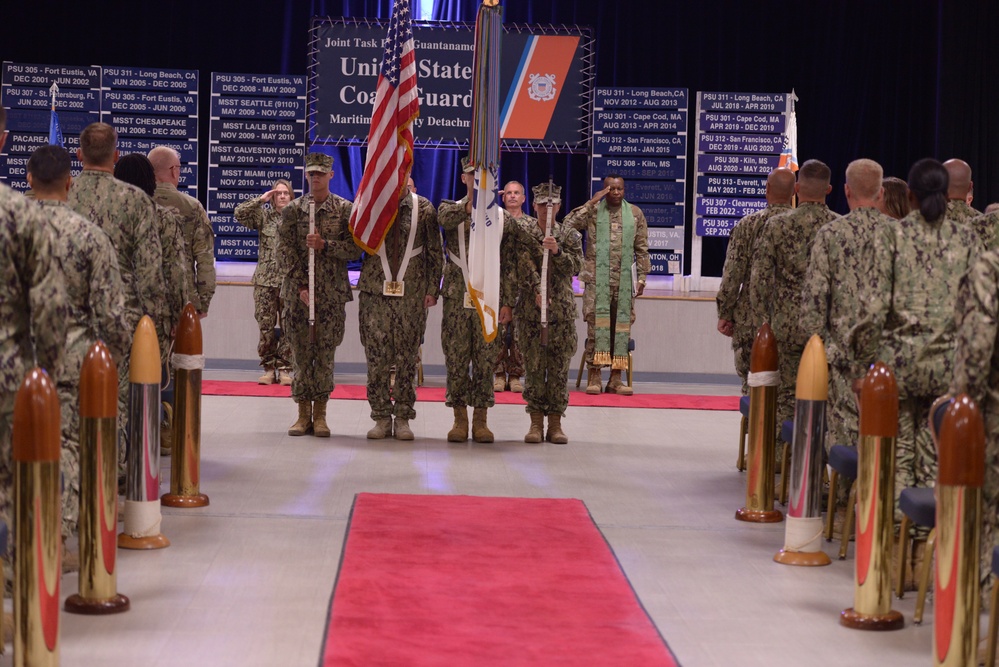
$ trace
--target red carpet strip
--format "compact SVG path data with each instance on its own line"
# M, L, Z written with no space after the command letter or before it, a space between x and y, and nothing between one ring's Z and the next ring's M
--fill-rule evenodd
M320 667L379 665L490 667L609 665L655 667L675 667L678 662L641 605L605 539L580 500L377 494L356 495L332 600Z
M725 396L670 394L635 394L629 397L610 394L590 395L582 391L570 391L570 406L710 410L738 410L739 396ZM250 382L202 380L202 395L227 396L290 397L290 387L278 385L260 385ZM337 385L331 395L331 399L352 400L367 400L366 387L358 385ZM417 387L417 401L440 402L445 401L445 389L441 387ZM495 394L495 404L526 404L521 394L509 392Z

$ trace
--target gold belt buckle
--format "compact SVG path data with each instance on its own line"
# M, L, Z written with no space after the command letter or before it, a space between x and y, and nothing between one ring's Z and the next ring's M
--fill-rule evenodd
M470 294L466 291L464 294L463 307L469 309L475 309L475 306L471 298Z
M402 297L404 294L404 281L391 281L385 280L383 288L383 296Z

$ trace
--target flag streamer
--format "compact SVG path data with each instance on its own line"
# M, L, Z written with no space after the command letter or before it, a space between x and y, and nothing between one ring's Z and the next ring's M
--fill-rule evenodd
M56 109L56 96L59 91L58 85L54 81L50 88L51 98L51 107L48 144L64 147L64 140Z

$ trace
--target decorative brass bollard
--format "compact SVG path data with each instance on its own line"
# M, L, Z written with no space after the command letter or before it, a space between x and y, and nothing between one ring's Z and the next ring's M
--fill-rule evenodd
M863 380L860 402L856 520L857 531L856 540L855 593L854 606L841 612L840 623L846 627L869 630L895 630L904 627L904 619L901 613L891 609L891 554L893 533L895 444L898 432L898 389L893 374L883 362L877 362Z
M117 548L117 410L118 376L114 361L104 342L98 341L90 349L82 364L79 387L80 439L80 567L78 593L67 598L64 607L67 612L83 614L107 614L127 611L130 606L129 598L117 592L116 564Z
M735 519L748 522L767 523L780 522L783 518L782 512L774 509L774 455L776 431L776 404L779 381L777 348L776 339L768 323L764 323L758 332L751 352L749 377L750 397L749 432L746 502L745 506L736 512Z

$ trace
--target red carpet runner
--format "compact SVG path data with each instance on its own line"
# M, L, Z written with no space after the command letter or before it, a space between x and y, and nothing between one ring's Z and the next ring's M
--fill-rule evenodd
M609 665L655 667L676 667L677 661L640 604L607 543L580 500L373 494L361 493L355 499L333 598L320 667L379 665L489 667Z
M630 397L609 394L589 395L582 391L570 391L570 406L646 408L708 410L738 410L739 396L684 395L678 394L635 394ZM250 382L203 380L202 385L202 395L231 396L290 397L290 387L277 385L260 385ZM366 387L357 385L337 385L331 395L332 399L351 400L366 400ZM445 401L445 389L441 387L417 387L417 401L441 402ZM495 404L511 404L526 405L520 393L502 392L495 395Z

